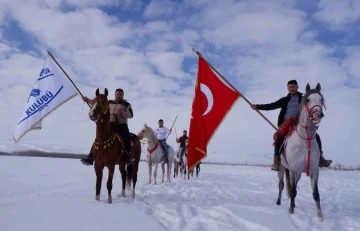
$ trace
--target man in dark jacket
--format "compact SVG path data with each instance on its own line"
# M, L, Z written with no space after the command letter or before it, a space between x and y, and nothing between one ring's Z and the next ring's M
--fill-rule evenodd
M289 92L287 96L283 97L276 101L272 103L268 104L254 104L250 107L255 110L273 110L281 108L278 118L278 124L279 130L275 143L274 158L274 162L271 169L275 171L279 171L279 167L281 162L280 155L280 148L288 131L290 124L296 122L296 120L300 114L300 104L302 97L302 93L298 92L298 85L296 80L290 80L287 85L288 91ZM316 139L318 143L321 155L320 154L319 167L328 167L333 161L324 159L320 137L317 133L316 135Z
M183 132L183 136L179 137L176 141L178 143L180 143L179 158L181 164L183 156L186 146L185 148L186 144L187 139L188 140L187 132L185 129Z
M133 112L131 104L126 100L124 98L124 92L121 88L115 90L115 100L109 100L110 118L110 122L113 130L120 135L123 140L124 144L125 152L124 151L126 165L132 164L135 160L131 154L131 143L130 134L128 126L128 119L133 118ZM89 155L81 160L84 165L93 165L94 157L91 148ZM84 96L82 100L92 105L92 101L88 97Z

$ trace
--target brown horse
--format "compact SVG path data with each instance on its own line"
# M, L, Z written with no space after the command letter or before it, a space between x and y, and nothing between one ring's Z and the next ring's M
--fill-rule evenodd
M92 101L92 106L89 112L89 117L91 120L96 122L96 137L92 147L95 161L94 166L96 174L96 200L100 200L100 195L103 172L105 166L108 168L109 172L107 184L108 196L108 203L112 203L112 198L111 194L113 177L116 163L118 164L122 179L122 189L121 196L125 197L125 187L127 182L129 187L133 182L132 197L133 199L135 196L135 187L137 180L138 165L140 160L141 150L140 142L136 135L131 135L132 145L132 152L136 161L132 165L128 165L126 172L125 165L125 156L123 155L124 149L119 136L112 128L110 121L110 114L109 103L107 98L108 94L108 90L105 88L104 94L99 94L99 89L96 90L96 96Z

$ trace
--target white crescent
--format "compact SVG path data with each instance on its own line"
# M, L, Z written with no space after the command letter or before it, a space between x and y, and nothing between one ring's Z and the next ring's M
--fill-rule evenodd
M210 112L213 106L214 101L212 92L211 91L205 84L200 83L200 89L205 95L207 99L208 105L206 111L201 115L204 116Z

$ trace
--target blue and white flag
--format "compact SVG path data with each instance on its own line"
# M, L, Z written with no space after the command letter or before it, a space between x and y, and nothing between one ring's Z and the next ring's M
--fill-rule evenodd
M16 128L14 136L14 141L17 142L29 131L43 128L42 127L42 120L53 111L66 102L78 94L77 90L64 73L55 62L48 53L46 61L36 80L27 100L27 102L21 117Z

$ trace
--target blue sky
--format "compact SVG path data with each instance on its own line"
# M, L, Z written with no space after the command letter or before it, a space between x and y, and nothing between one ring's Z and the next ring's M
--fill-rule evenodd
M107 87L111 93L118 87L125 89L125 96L133 104L135 116L129 123L130 130L137 133L145 122L150 125L157 126L157 120L162 117L169 128L175 116L179 115L175 126L179 130L188 129L194 83L197 70L197 57L192 48L198 49L215 67L253 103L270 103L287 94L286 83L289 79L298 79L302 93L307 82L314 86L320 81L328 106L327 115L320 130L327 156L337 161L360 162L359 157L351 147L360 134L356 122L359 114L360 78L359 31L360 3L352 0L336 1L284 1L234 1L230 0L172 1L120 1L81 0L70 4L68 0L8 1L0 2L0 75L3 80L0 93L13 107L0 113L0 120L3 124L1 140L10 145L17 118L24 106L34 81L44 62L48 48L86 96L93 97L96 87ZM239 100L224 122L209 146L209 152L220 153L235 160L272 160L272 128L252 110L244 100ZM25 144L40 145L39 139L57 133L41 145L57 146L86 152L90 146L94 135L94 128L87 117L87 109L78 97L48 117L41 132L30 133L21 141ZM64 138L65 128L75 127L81 132L81 139L73 146L70 141L75 138L70 133ZM278 110L263 113L276 125ZM343 118L344 124L333 124L339 117ZM345 146L347 155L338 156ZM174 146L174 133L168 141ZM329 134L344 133L340 138ZM209 154L209 158L219 157L215 154Z

